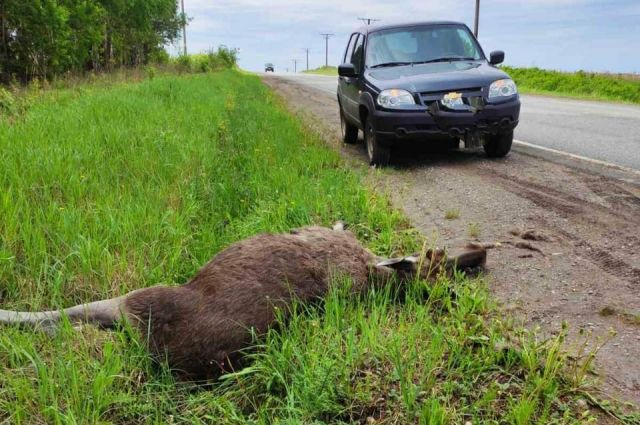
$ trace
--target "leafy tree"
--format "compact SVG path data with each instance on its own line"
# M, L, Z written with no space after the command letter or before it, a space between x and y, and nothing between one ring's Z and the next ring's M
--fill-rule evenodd
M86 70L145 64L161 50L166 44L175 40L185 19L177 10L177 0L0 0L0 74L6 83L13 75L25 81L34 78L49 78L65 72L80 72Z
M106 12L100 4L92 0L67 0L63 2L69 11L68 25L71 29L71 53L72 69L77 70L85 68L92 69L100 68L100 55L105 32L104 27Z
M49 77L69 66L70 34L70 29L67 23L69 11L55 0L43 0L17 1L9 0L5 6L9 24L9 36L8 47L13 54L10 58L11 62L9 68L19 68L24 78L43 77Z

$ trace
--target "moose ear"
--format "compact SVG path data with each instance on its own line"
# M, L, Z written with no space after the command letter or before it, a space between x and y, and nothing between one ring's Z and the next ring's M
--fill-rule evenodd
M414 272L419 261L419 256L407 256L409 257L404 257L384 260L376 264L377 267L387 267L399 271Z

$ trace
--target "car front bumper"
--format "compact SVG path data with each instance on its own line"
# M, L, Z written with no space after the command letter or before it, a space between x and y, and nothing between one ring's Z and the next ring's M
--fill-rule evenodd
M399 139L410 139L423 140L432 137L440 137L445 136L461 138L473 135L495 134L513 130L518 124L521 103L519 97L506 102L495 104L486 104L476 111L449 111L432 104L431 106L409 111L398 111L376 110L371 114L372 123L380 140L392 141Z

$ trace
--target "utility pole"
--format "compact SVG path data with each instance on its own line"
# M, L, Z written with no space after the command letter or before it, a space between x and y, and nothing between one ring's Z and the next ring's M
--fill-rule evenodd
M297 73L297 65L298 59L293 59L294 65L294 73Z
M478 37L479 19L480 4L480 0L476 0L475 17L474 30L474 34L476 38Z
M360 20L369 25L373 22L380 21L380 19L370 18L358 18L358 20Z
M328 66L328 42L329 38L333 36L335 34L329 33L323 33L321 34L325 39L325 66Z
M306 70L309 71L309 48L303 48L302 51L303 49L306 53Z
M186 28L186 18L184 6L184 0L181 0L181 9L183 20L184 18L183 25L183 53L186 57L187 53L187 49Z

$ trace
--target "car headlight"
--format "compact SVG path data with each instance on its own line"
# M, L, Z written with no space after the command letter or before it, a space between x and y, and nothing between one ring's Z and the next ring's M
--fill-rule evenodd
M377 98L377 104L385 108L394 109L400 109L408 105L415 105L415 101L413 95L409 92L405 90L399 89L390 89L381 91Z
M490 85L488 99L494 99L508 97L512 96L517 94L517 89L516 85L513 80L509 79L502 79L494 82Z

